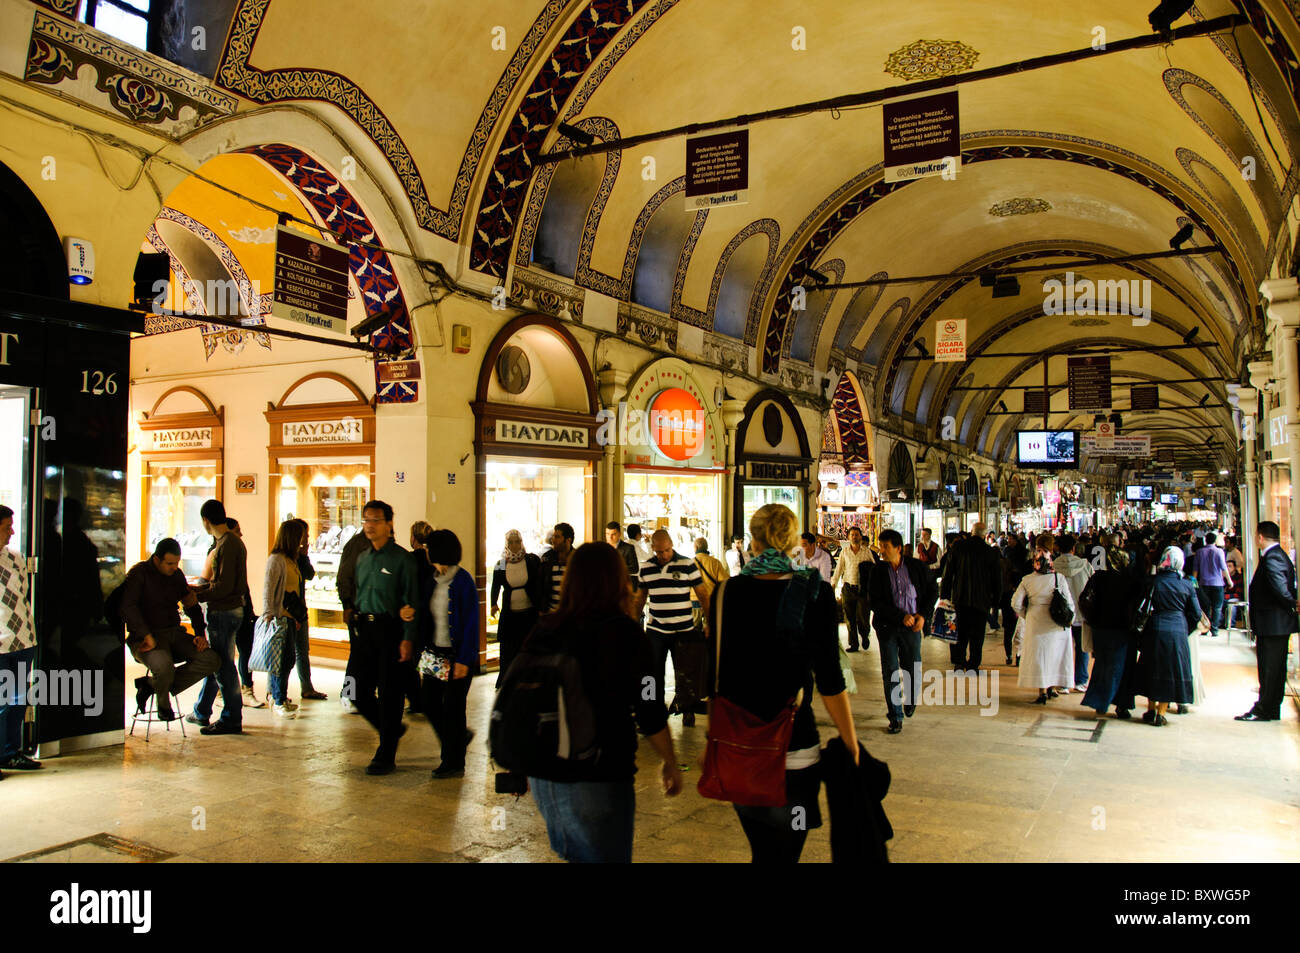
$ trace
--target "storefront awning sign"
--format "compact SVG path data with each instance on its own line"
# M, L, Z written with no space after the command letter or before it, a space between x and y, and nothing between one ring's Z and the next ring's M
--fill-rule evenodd
M936 321L934 362L964 362L966 358L966 319L941 319Z
M363 443L363 428L361 419L349 418L328 420L282 423L283 446L292 446L340 444Z
M699 401L688 391L682 388L669 388L658 393L651 403L649 411L649 428L651 441L656 450L668 459L680 462L691 460L703 450L705 435L705 412Z
M204 428L179 428L142 431L141 450L147 452L170 451L213 448L213 432L211 427Z
M585 427L562 426L505 420L496 420L495 439L500 442L566 447L587 448L589 439L589 429Z

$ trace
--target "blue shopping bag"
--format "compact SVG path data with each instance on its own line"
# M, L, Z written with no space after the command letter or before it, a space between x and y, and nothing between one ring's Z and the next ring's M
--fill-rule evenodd
M254 631L254 638L249 665L251 671L268 673L272 671L280 673L285 645L288 635L288 620L282 617L270 618L263 616L257 619Z

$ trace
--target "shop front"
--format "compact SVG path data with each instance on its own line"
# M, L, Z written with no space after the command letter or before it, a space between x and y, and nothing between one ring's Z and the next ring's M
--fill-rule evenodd
M723 525L724 480L726 475L725 436L715 401L702 390L687 364L676 359L664 359L647 366L628 387L627 405L619 410L620 444L625 447L622 493L622 523L639 523L646 534L662 528L670 534L677 552L693 554L695 538L708 539L711 552L722 552L731 529Z
M597 432L597 395L590 367L576 340L558 321L530 314L509 322L490 344L481 368L473 410L476 422L475 436L478 558L474 567L483 601L482 662L497 660L496 622L487 610L492 571L504 548L507 531L519 530L527 552L540 554L549 548L553 526L564 521L575 529L575 545L604 535L596 533L596 465L604 453Z
M223 497L224 408L216 408L202 392L190 386L178 386L162 394L150 410L141 414L138 424L142 484L140 493L145 531L137 558L146 559L160 540L171 536L182 545L181 569L191 580L202 572L210 536L204 531L199 510L206 499Z
M39 757L123 742L124 656L120 641L103 619L103 599L123 580L128 564L125 530L130 335L143 331L142 317L130 312L69 300L68 264L57 232L38 200L19 177L0 163L0 245L5 259L0 278L0 502L13 511L14 536L7 545L26 562L32 584L25 594L8 579L0 580L0 597L11 611L25 597L36 628L36 651L24 671L29 679L34 669L47 673L45 695L38 694L36 679L24 686L34 719L23 726L23 748L35 745ZM84 687L86 704L73 695L56 700L47 693L57 681L71 692Z
M781 503L794 511L801 527L807 527L807 499L813 463L806 434L795 407L783 393L767 389L754 396L746 405L743 418L736 432L736 472L731 524L735 531L745 531L754 512L768 503Z
M316 576L305 584L311 652L328 658L346 659L349 651L348 633L337 589L337 575L344 545L362 529L362 508L373 497L375 468L375 412L373 403L354 382L334 372L317 372L300 379L287 390L281 400L264 411L271 432L268 444L268 552L280 523L291 518L303 519L308 525L309 555ZM395 527L399 544L408 543L400 527Z
M1280 529L1282 546L1289 552L1294 552L1295 548L1291 530L1292 488L1292 476L1290 470L1288 420L1287 407L1279 406L1269 411L1266 439L1267 453L1265 464L1267 468L1267 492L1264 500L1268 519L1277 523Z
M975 525L981 521L981 514L980 509L982 493L979 479L973 468L966 468L961 493L963 515L961 529L969 533L973 531Z
M918 539L923 513L916 485L916 477L910 452L906 444L896 441L889 455L889 463L883 495L880 529L893 529L901 535L905 546L913 546Z

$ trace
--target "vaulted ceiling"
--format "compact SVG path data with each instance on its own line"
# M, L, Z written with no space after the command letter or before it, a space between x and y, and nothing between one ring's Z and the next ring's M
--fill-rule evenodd
M287 102L363 131L400 186L419 227L447 241L449 269L504 280L520 268L549 273L753 347L755 371L772 375L787 364L831 374L856 366L876 420L910 421L934 437L955 426L958 444L1000 459L1012 459L1024 388L1042 388L1044 358L1084 346L1113 349L1114 409L1124 414L1123 433L1150 432L1155 446L1181 448L1180 461L1210 467L1236 454L1224 384L1239 377L1244 335L1257 319L1256 288L1280 250L1292 266L1283 221L1295 195L1294 155L1300 136L1296 91L1300 26L1285 0L1245 0L1251 27L959 85L963 165L955 178L884 184L881 109L876 106L750 124L749 204L697 212L685 210L683 136L551 164L539 159L571 144L555 127L567 121L604 141L934 78L1151 34L1148 3L934 0L888 5L819 0L480 0L474 4L405 0L365 6L364 24L345 0L239 0L215 81L246 99L242 109ZM1149 291L1150 323L1118 315L1045 314L1042 281L1068 272L1077 280L1138 280ZM792 291L811 267L838 284L1015 266L1059 266L1020 276L1020 295L995 299L976 277L953 277L815 291L794 311ZM1049 362L1050 425L1091 427L1092 416L1068 411L1064 355ZM1080 263L1163 250L1184 224L1194 228L1190 246L1219 244L1223 252L1121 264ZM935 326L949 317L967 319L968 361L933 363ZM1161 382L1159 411L1129 415L1126 383ZM1201 0L1177 26L1237 12L1229 0Z

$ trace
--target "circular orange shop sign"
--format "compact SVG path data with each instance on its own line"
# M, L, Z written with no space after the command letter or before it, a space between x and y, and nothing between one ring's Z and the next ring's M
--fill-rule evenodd
M650 405L648 427L653 445L662 454L672 460L682 462L690 460L700 453L704 446L705 413L699 401L684 388L669 388L657 394Z

